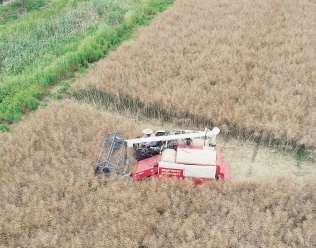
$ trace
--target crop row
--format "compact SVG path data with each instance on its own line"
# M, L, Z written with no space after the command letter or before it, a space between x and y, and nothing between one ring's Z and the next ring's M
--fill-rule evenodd
M313 33L314 7L309 1L303 1L298 5L296 1L288 1L285 6L282 1L255 2L248 0L224 4L203 0L187 1L176 2L173 8L159 16L154 23L137 34L137 40L126 42L102 61L90 72L74 84L74 89L93 93L96 97L112 95L123 99L129 98L155 111L158 107L162 113L167 112L174 116L190 116L194 122L213 123L232 133L239 135L251 135L269 142L276 140L288 147L294 145L295 149L316 148L316 100L315 71L316 65L315 52L316 45Z

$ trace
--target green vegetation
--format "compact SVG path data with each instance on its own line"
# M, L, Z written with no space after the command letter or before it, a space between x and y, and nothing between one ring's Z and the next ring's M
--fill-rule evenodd
M52 1L50 0L21 0L16 0L9 5L1 7L0 10L0 25L3 25L11 21L17 20L19 18L27 13L31 11L38 10L40 9L48 3ZM2 2L5 2L0 0L0 6Z
M1 9L0 24L1 29L0 56L0 123L12 123L21 119L24 113L36 109L40 101L47 92L51 86L66 78L72 77L74 72L103 57L109 49L116 46L129 37L138 26L146 24L158 13L172 4L173 0L124 0L120 1L112 0L107 1L95 0L90 1L78 0L61 0L51 1L29 0L27 1L18 1ZM26 13L22 16L13 18L8 15L3 13Z
M4 131L7 132L11 131L8 125L4 124L1 124L0 127L0 131Z

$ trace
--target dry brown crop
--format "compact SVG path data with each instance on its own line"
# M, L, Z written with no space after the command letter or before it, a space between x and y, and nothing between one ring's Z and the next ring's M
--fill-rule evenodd
M222 150L232 163L232 173L237 177L230 182L211 182L195 187L191 181L159 180L150 179L139 182L131 183L125 179L113 177L106 180L93 175L93 166L104 135L116 131L127 137L136 137L147 124L121 116L101 112L67 99L40 110L14 126L14 133L0 133L0 247L227 247L316 247L316 194L314 165L291 158L287 160L265 148L257 147L249 151L241 144L222 140ZM196 121L211 122L221 127L240 132L252 132L255 137L282 139L285 144L293 142L316 148L316 88L315 84L316 52L315 26L316 6L312 1L276 0L259 1L243 0L239 1L217 0L179 0L173 8L160 15L151 26L140 31L134 41L126 42L75 84L75 89L86 90L87 94L103 97L110 93L111 104L124 104L132 108L144 107L146 111L191 118Z
M179 117L188 116L198 121L207 122L207 121L238 134L249 133L267 140L280 140L286 145L292 144L301 145L315 149L316 145L316 30L316 5L313 1L277 0L260 1L244 0L239 1L217 0L178 0L174 7L158 16L150 26L141 30L133 40L125 43L115 51L105 60L99 62L95 69L79 80L75 85L75 89L86 90L87 94L105 92L121 99L129 98L144 103L148 108L155 107Z
M54 103L45 109L41 109L24 121L17 124L14 133L0 133L0 173L0 247L238 247L242 246L255 247L316 247L316 190L314 181L300 182L292 179L269 177L261 180L225 183L215 182L196 187L190 181L158 180L149 180L133 183L115 177L109 180L100 179L94 175L92 165L99 150L103 135L109 132L118 131L128 137L136 136L143 126L139 126L133 121L111 114L102 113L69 100L59 103Z

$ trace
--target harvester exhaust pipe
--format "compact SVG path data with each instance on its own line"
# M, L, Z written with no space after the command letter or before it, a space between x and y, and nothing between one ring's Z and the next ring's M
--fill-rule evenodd
M213 133L211 137L210 138L211 140L210 145L211 147L215 147L216 145L216 136L220 133L220 129L218 127L214 127L212 130L212 134Z

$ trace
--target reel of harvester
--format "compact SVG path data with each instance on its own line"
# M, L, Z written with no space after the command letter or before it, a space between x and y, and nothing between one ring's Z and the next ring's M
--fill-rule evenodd
M108 176L114 173L124 175L127 173L128 167L128 163L126 159L126 142L124 138L120 134L116 133L108 134L104 139L97 161L95 165L95 173L100 176L104 174L104 175Z

